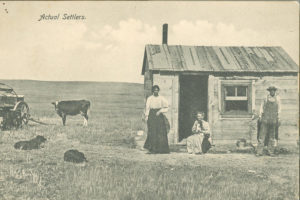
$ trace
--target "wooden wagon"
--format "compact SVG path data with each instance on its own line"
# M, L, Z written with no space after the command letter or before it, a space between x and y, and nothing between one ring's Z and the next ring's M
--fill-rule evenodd
M18 95L14 90L14 89L7 85L3 83L0 83L0 117L2 117L2 121L0 125L0 127L2 130L14 128L19 128L28 123L30 117L28 104L24 101L24 95Z

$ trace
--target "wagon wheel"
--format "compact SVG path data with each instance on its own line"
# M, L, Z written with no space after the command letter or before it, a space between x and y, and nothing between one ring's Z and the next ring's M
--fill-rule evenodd
M28 122L30 117L29 110L29 105L28 107L27 103L20 101L22 102L19 102L15 105L14 110L14 111L18 112L19 124L19 126L22 126L24 124L26 125Z

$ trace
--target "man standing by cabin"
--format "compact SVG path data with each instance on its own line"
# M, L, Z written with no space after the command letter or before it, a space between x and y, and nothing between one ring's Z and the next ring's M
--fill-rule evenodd
M274 86L270 86L270 87L266 89L270 92L269 93L267 97L263 102L261 105L260 110L259 121L261 125L258 140L257 154L255 155L259 156L263 155L263 150L266 143L266 148L268 155L273 156L274 156L274 147L277 146L277 142L278 136L275 136L276 128L278 128L279 120L280 120L281 104L280 97L276 94L277 88Z

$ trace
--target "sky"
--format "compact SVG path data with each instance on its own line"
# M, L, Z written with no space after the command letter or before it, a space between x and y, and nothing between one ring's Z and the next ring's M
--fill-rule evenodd
M53 2L49 1L41 2L32 1L26 2L9 2L1 1L0 10L0 79L23 79L57 81L99 81L128 82L142 83L144 78L141 74L145 44L162 44L162 24L169 23L168 44L172 45L257 46L281 46L299 66L299 2L289 2L277 1L273 2L243 1L212 2L198 1L181 2L171 1L147 1L133 2L107 1L101 2L97 1L81 2L75 1ZM63 14L85 16L85 20L62 20ZM42 14L49 15L61 15L59 20L39 20Z

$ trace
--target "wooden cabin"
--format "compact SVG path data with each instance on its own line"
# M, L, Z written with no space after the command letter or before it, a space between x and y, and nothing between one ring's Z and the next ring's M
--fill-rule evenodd
M274 85L278 87L277 93L280 95L282 107L281 124L279 128L279 136L280 142L296 142L298 139L298 103L299 99L298 86L298 66L281 47L208 46L194 46L172 45L167 45L167 25L164 25L163 36L163 44L159 45L146 45L143 62L142 73L144 76L144 96L146 101L147 97L151 95L151 89L153 85L159 85L160 89L160 95L164 96L169 102L169 110L166 115L170 122L171 129L168 135L169 143L178 143L191 134L191 130L197 110L206 113L205 118L210 124L211 132L214 143L228 142L232 142L242 138L255 142L257 132L256 128L257 118L252 119L259 113L260 106L262 102L266 97L268 93L267 89L270 85Z

